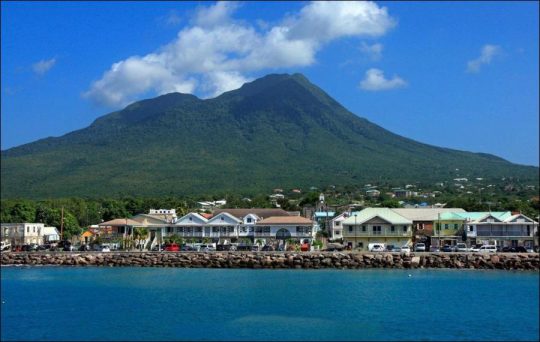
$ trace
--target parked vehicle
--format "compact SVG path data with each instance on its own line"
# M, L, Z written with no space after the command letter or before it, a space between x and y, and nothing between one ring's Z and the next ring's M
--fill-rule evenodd
M164 249L158 244L156 245L153 247L152 247L151 251L161 251Z
M217 249L212 245L210 244L203 244L202 246L201 244L199 251L205 252L214 251Z
M181 251L197 251L197 249L189 245L184 245L181 247Z
M391 251L392 252L401 252L401 248L396 246L394 246Z
M415 251L418 252L425 252L426 250L426 245L423 243L417 243L415 246Z
M372 252L383 252L385 251L385 247L384 244L370 244L371 247L368 249Z
M442 247L441 252L452 252L453 250L453 248L451 246L447 245L446 245Z
M12 249L11 248L11 243L8 241L1 241L0 248L1 251L8 250Z
M39 245L37 249L38 251L42 251L49 250L51 249L51 245L49 244L42 244L44 245Z
M262 247L262 251L274 251L274 248L270 245L266 245Z
M457 252L468 252L468 249L465 243L457 243L454 247L454 251Z
M396 247L397 246L391 245L386 245L386 251L391 252L393 252Z
M326 248L325 251L342 251L345 247L345 246L339 243L328 243ZM277 250L281 250L282 246L281 246L277 248L279 249Z
M479 252L484 253L496 253L497 251L497 247L494 245L484 245L479 248Z
M478 252L480 247L480 246L475 245L471 245L471 247L467 250L470 252Z
M440 252L440 248L437 246L431 246L430 248L430 252Z
M518 253L528 253L529 251L523 246L516 246L515 248L515 252Z
M79 248L78 250L81 251L89 251L91 250L90 245L86 244L82 244Z
M401 252L411 252L411 250L409 246L407 245L401 247Z
M100 251L103 252L110 252L111 250L109 246L104 245L102 246Z
M170 243L172 244L166 244L164 250L167 251L172 252L176 252L180 251L180 249L179 245L175 243Z

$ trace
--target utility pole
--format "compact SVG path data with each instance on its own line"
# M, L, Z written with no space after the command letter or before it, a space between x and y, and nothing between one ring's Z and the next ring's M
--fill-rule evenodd
M62 206L61 213L61 239L59 240L63 241L63 235L64 219L64 209Z

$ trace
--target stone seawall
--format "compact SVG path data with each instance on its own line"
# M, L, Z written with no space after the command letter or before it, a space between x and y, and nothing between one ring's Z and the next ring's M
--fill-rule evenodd
M44 252L24 253L2 252L1 259L1 266L28 265L112 266L117 267L128 266L157 267L210 268L240 268L315 269L326 268L349 269L380 268L436 268L481 269L529 270L540 270L539 253L522 254L452 253L412 253L408 254L390 253L308 252L211 252L207 253L193 252L112 252L108 253L90 252Z

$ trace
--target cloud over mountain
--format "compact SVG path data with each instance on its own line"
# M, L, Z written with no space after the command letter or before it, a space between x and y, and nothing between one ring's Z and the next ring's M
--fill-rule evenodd
M311 65L316 61L316 54L329 42L344 37L378 37L383 35L396 25L396 21L388 14L387 9L371 2L313 2L306 5L298 12L286 16L276 25L267 27L235 20L233 16L238 4L229 2L219 2L211 6L200 8L188 25L181 30L173 41L144 56L132 56L113 64L109 70L105 71L101 78L93 82L83 96L98 103L114 107L123 106L146 92L161 94L175 91L200 94L204 97L214 97L225 91L237 88L246 81L252 79L251 73L279 68L296 67L303 67Z

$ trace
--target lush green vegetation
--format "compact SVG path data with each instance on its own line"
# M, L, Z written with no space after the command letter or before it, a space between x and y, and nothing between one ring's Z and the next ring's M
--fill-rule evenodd
M235 194L252 197L275 187L286 188L322 187L327 184L339 186L389 182L398 183L417 181L435 182L450 178L459 168L461 177L480 177L494 181L503 177L513 177L538 185L538 168L513 164L494 156L453 150L426 145L394 134L351 113L301 75L270 75L213 99L201 100L191 95L174 93L135 103L120 111L103 116L88 127L57 138L49 138L7 150L1 153L1 197L38 199L72 197L106 198L171 196L175 197Z

